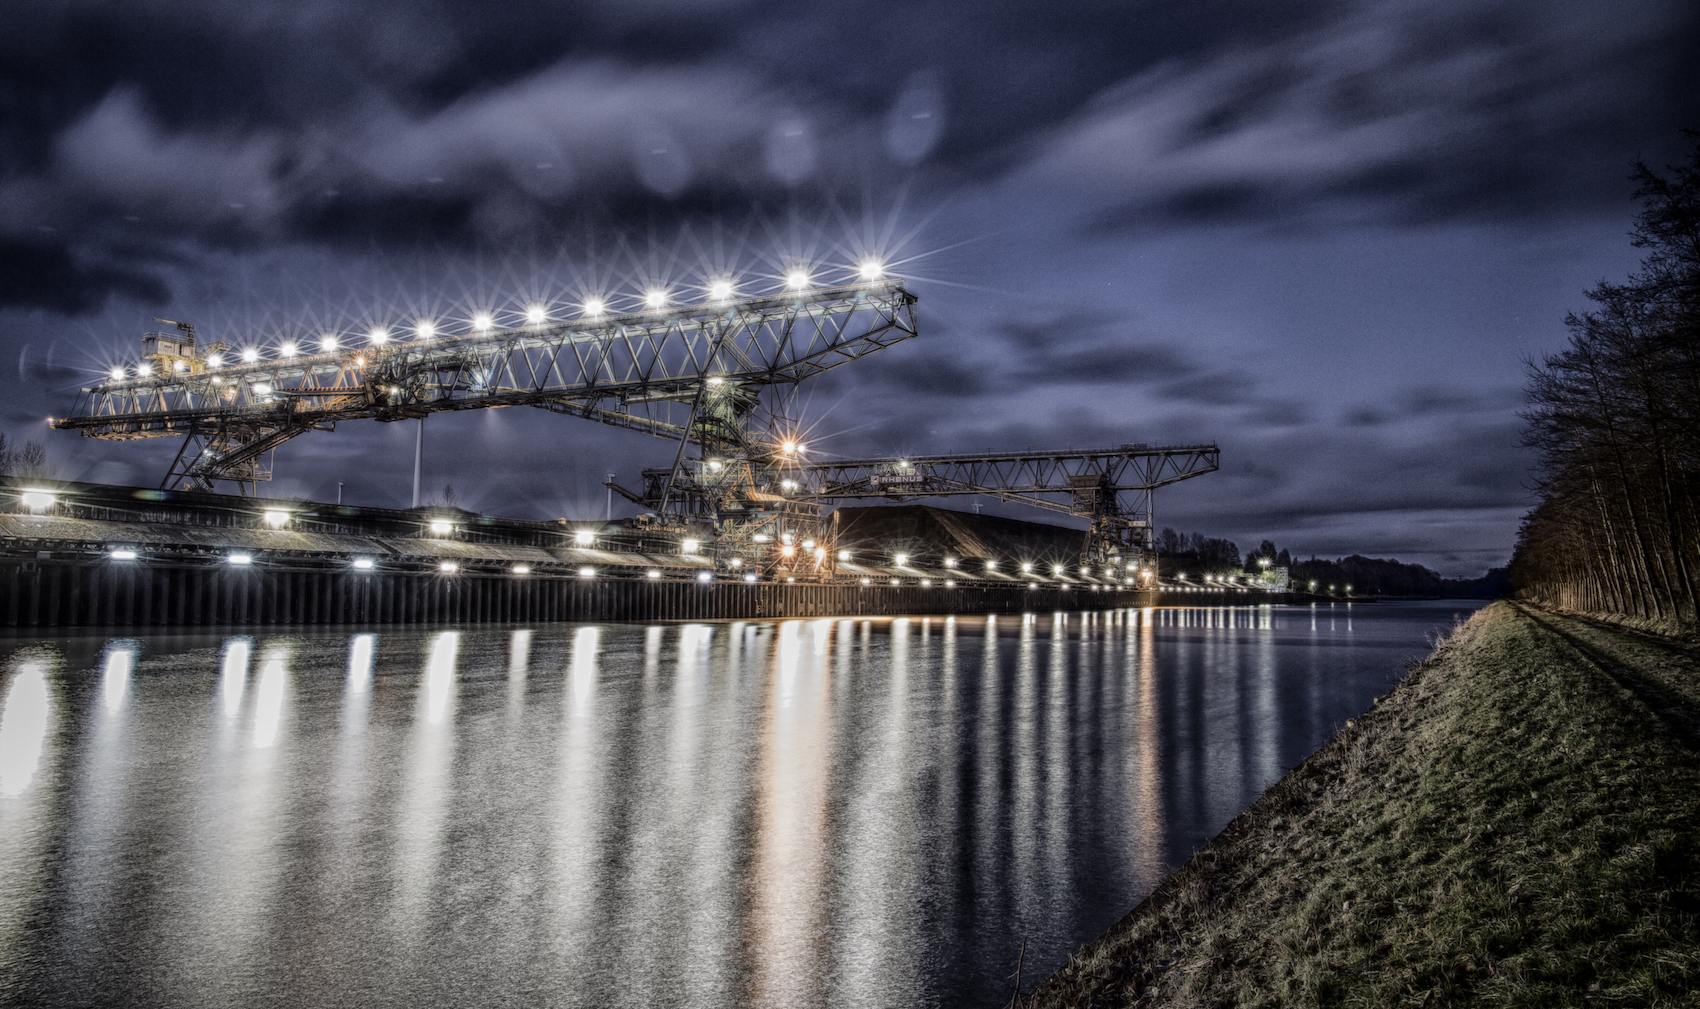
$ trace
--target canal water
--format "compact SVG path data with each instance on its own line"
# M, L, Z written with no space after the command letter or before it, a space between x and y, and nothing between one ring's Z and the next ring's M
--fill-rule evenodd
M1277 778L1388 689L1438 632L1480 604L1466 602L1304 607L1180 608L979 617L473 628L28 638L0 640L0 1003L41 1006L996 1006L1007 1003L1022 944L1025 988L1119 918Z

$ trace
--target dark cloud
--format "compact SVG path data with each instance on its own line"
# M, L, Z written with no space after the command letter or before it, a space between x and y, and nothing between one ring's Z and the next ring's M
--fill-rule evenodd
M0 237L0 306L45 309L65 315L80 315L99 309L110 295L119 294L144 303L157 304L165 301L170 293L159 278L132 268L83 261L64 246L46 241L30 241Z

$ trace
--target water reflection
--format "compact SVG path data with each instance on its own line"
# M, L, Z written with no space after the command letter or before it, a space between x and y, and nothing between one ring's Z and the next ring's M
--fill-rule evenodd
M1456 609L1211 607L998 616L590 626L97 640L8 647L0 666L0 968L23 1003L248 1004L821 1006L1002 1005L1021 940L1034 978L1117 918L1264 787L1378 695Z
M17 796L28 789L40 765L48 735L52 713L45 659L31 657L18 662L11 675L0 711L0 798Z

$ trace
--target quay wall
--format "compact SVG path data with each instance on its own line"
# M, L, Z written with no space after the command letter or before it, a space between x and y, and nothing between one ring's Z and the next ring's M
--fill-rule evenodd
M1270 597L1203 593L1182 598L1158 591L1104 591L1078 587L880 585L590 578L568 576L416 572L357 572L337 569L237 567L154 562L143 564L99 560L17 559L0 559L0 627L15 628L546 622L551 621L660 620L1017 612L1027 610L1098 609L1169 604L1218 605L1275 601Z

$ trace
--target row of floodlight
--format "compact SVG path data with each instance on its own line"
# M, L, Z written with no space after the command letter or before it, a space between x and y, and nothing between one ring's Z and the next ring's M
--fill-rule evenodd
M709 304L729 302L739 296L738 285L733 278L720 277L703 286ZM615 311L611 298L593 294L578 304L578 319L595 320ZM641 296L642 309L660 312L676 304L674 290L653 286ZM804 291L814 286L815 278L809 268L800 266L786 272L784 288L790 291ZM542 303L532 303L522 313L524 326L543 326L555 321L550 307ZM886 275L884 265L878 259L865 259L857 267L857 275L862 282L878 281ZM370 345L383 346L402 332L386 324L375 324L364 335ZM412 332L418 340L429 340L443 332L437 319L423 318L413 322ZM477 312L469 319L472 334L485 334L498 328L494 312ZM320 353L332 353L340 350L344 337L336 332L319 336L318 345ZM303 352L300 341L286 339L278 344L276 358L291 359ZM261 360L262 350L250 345L239 352L241 363L253 364ZM206 367L217 369L226 364L223 353L213 353L205 359ZM153 374L152 365L145 362L134 366L134 378L147 378ZM109 374L113 380L122 380L131 376L125 366L114 366ZM180 360L173 365L176 372L188 371L187 363Z

